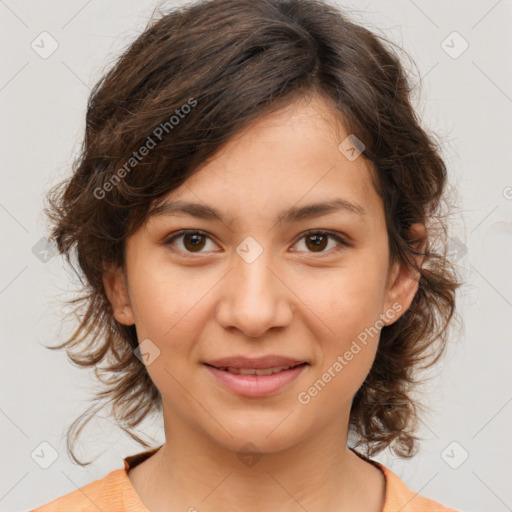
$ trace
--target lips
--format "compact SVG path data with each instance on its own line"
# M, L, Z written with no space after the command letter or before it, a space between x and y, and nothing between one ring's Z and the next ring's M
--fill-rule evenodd
M222 367L224 366L217 367L208 363L204 365L210 375L214 377L214 381L220 384L224 389L241 396L251 398L263 398L283 392L295 383L306 370L308 366L308 362L293 361L292 365L283 367L255 368L235 368L230 366ZM275 364L270 359L262 360L253 360L250 362L242 362L238 357L237 361L232 360L230 361L223 360L223 364L230 363L228 364L263 365ZM214 364L219 364L217 360Z
M250 358L243 356L226 357L205 362L206 364L215 368L220 369L234 373L250 375L259 374L264 375L268 375L303 364L309 364L304 360L276 355L268 355L257 358ZM263 370L267 373L257 373L253 370Z
M289 366L279 367L263 368L259 369L255 368L245 368L223 367L218 367L219 370L221 370L240 375L253 375L266 376L278 373L282 371L288 370L296 367L307 363L298 363L300 364Z

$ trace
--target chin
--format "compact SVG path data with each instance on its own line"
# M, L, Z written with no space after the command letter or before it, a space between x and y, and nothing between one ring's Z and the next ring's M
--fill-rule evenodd
M290 410L287 410L282 413L269 416L267 421L262 421L261 414L258 422L255 422L246 417L238 421L228 423L222 422L223 426L226 430L220 427L215 429L216 433L221 435L211 437L214 442L226 449L237 453L244 452L267 453L276 453L287 449L301 441L301 435L289 428L294 426L291 422L286 425L287 422L285 418L290 414Z

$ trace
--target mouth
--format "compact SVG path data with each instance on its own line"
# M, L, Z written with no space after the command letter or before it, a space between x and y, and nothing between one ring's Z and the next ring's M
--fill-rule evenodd
M209 371L210 375L214 378L213 383L234 394L250 398L260 398L274 395L285 390L293 384L306 370L306 367L310 365L304 361L287 366L274 366L267 368L238 368L226 366L217 367L207 363L203 364Z
M242 375L250 375L267 376L279 373L302 366L309 364L304 362L296 364L287 366L264 368L238 368L225 366L221 367L214 366L206 363L206 365L219 370L235 374Z

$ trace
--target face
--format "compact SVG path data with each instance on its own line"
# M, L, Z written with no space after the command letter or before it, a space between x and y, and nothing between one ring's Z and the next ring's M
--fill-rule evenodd
M277 451L313 437L328 426L346 430L352 399L367 375L374 360L382 326L392 324L408 308L417 288L417 281L400 267L390 265L383 203L371 183L369 163L361 156L353 160L337 148L347 135L337 124L328 105L316 97L262 118L237 135L201 169L165 199L167 206L148 218L146 224L126 240L126 267L105 274L104 283L118 321L127 325L135 323L141 351L147 354L147 371L163 398L164 417L170 426L184 423L219 445L236 451L249 441L261 451ZM237 375L205 365L219 359L241 356L252 360L273 354L306 363L294 370L285 370L271 377ZM198 207L178 208L175 202L194 204Z

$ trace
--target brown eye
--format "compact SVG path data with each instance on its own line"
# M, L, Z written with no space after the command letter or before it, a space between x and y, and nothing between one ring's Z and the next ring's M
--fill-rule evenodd
M196 250L200 250L204 247L206 242L204 236L199 234L191 233L193 234L183 234L183 244L186 249L187 250L192 252Z
M195 253L200 254L205 251L202 249L215 249L216 246L210 238L204 232L184 230L173 235L173 236L166 240L165 244L169 245L178 251L186 255ZM207 248L209 242L212 246L212 248Z
M315 234L313 235L308 235L305 239L311 243L306 242L307 247L314 252L320 252L324 250L327 245L328 241L328 237L323 234Z
M327 253L341 249L350 245L336 234L328 231L320 231L311 231L304 234L298 243L305 241L304 244L306 252L315 253ZM330 241L334 241L334 244L330 247L328 247Z
M218 247L208 235L200 231L192 230L183 230L176 233L166 240L165 244L170 246L177 252L181 252L184 256L188 255L206 253ZM350 246L350 244L333 232L316 230L305 233L297 244L303 242L305 246L305 251L310 253L327 254L344 248ZM213 248L208 248L208 243L212 244ZM332 246L329 246L330 242L334 242Z

